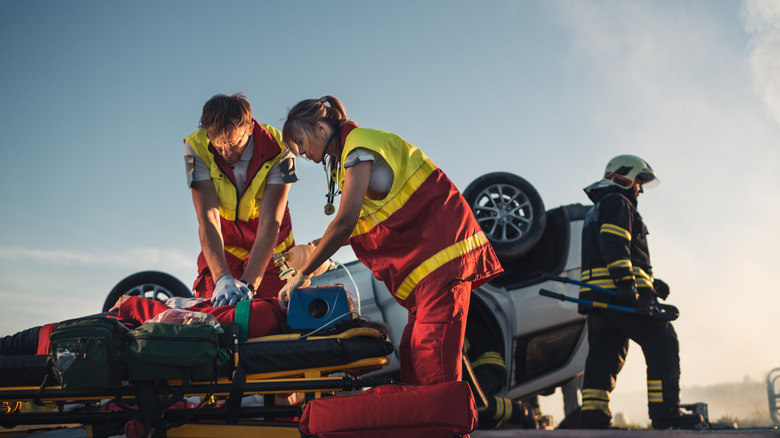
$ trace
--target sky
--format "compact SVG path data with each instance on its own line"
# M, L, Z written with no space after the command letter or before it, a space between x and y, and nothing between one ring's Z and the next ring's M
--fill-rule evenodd
M182 139L196 129L202 106L214 93L245 92L257 119L281 129L287 110L300 100L329 94L339 97L358 125L395 132L423 150L462 189L487 172L506 171L520 175L536 186L548 208L571 203L590 203L581 189L600 178L607 160L620 153L642 156L656 171L662 183L640 196L639 208L648 226L654 273L672 286L670 300L682 313L674 324L681 341L682 386L762 379L780 363L776 342L780 289L771 273L777 271L780 219L780 3L770 0L536 0L449 0L377 2L143 0L131 2L0 1L0 205L0 334L100 311L107 293L124 277L143 270L164 270L190 285L196 277L197 225L184 171ZM319 238L329 222L322 212L326 187L320 166L298 161L299 182L291 189L290 205L297 242ZM633 346L617 390L642 390L645 386L641 349ZM344 249L334 258L345 263L354 257Z

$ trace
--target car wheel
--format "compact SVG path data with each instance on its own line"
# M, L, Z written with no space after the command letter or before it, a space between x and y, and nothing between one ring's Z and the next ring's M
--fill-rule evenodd
M502 262L506 262L526 254L541 237L546 223L546 211L540 195L528 181L512 173L494 172L482 176L473 181L462 194L471 207L475 217Z
M108 311L122 295L126 295L139 296L164 302L168 299L174 297L192 297L192 293L188 287L184 285L181 281L169 274L157 271L143 271L131 275L123 279L111 290L106 299L103 306L103 312Z

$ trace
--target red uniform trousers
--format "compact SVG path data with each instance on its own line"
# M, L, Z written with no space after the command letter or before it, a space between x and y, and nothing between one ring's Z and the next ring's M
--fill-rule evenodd
M408 322L404 330L399 348L401 373L401 381L408 384L419 385L429 385L460 380L462 371L462 350L471 292L471 282L455 280L438 289L428 289L421 285L405 301L397 300L409 310Z

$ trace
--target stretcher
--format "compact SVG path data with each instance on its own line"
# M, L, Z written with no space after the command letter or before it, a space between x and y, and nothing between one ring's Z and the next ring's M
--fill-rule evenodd
M238 326L225 325L226 334L220 337L220 345L232 344L232 355L227 364L220 368L218 377L211 381L166 380L162 381L123 381L110 390L96 391L68 391L56 384L40 385L48 374L51 382L51 369L48 355L0 357L0 427L11 428L26 424L34 426L76 424L85 431L84 436L170 437L183 436L191 437L206 436L300 437L297 420L302 413L302 403L322 395L357 390L390 382L388 378L363 376L388 364L394 347L378 329L370 327L351 327L336 333L304 336L298 333L288 333L252 339L240 343ZM269 402L275 395L297 393L302 402L291 406L281 406ZM241 401L248 396L261 396L267 402L262 406L249 406Z

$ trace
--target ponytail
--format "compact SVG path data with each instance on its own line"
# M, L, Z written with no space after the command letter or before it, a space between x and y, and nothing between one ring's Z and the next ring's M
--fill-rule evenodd
M297 148L292 140L294 133L305 133L309 135L314 135L314 127L317 122L321 121L327 124L336 131L348 121L345 108L339 99L333 96L327 95L317 99L310 99L304 100L296 104L289 112L283 127L282 134L285 143L289 149L295 151Z

